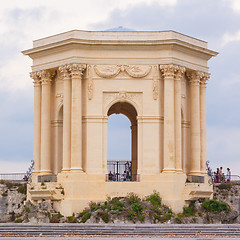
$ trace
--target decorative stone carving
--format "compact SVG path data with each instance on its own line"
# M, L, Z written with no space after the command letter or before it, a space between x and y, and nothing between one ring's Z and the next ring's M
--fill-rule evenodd
M175 79L178 80L182 80L183 77L186 71L186 68L185 67L177 66L177 71L175 75Z
M93 81L92 77L93 75L92 70L93 72L92 67L93 66L88 66L88 99L91 100L93 96Z
M38 72L32 72L31 71L30 76L33 80L34 87L41 86L41 81L38 75Z
M37 75L40 80L43 86L44 85L51 84L52 80L55 75L56 74L48 70L40 70L42 71L38 71L37 74Z
M83 72L86 68L86 64L82 64L74 63L73 64L69 64L68 63L67 68L72 78L81 78L83 74Z
M204 73L202 72L197 71L193 71L191 72L187 72L187 76L191 85L198 86L199 86L201 79L204 77Z
M175 80L181 80L184 75L186 71L186 68L184 67L172 64L168 64L166 65L160 65L160 71L165 80L165 78L175 78Z
M114 103L115 102L129 102L135 106L133 107L139 106L136 108L141 109L142 103L142 93L140 92L132 92L120 91L118 92L104 92L104 108L105 114L110 106L110 105ZM140 112L139 114L141 114Z
M56 96L57 99L60 99L61 104L63 101L63 93L57 93Z
M177 73L179 66L171 64L167 64L169 65L160 65L160 71L162 75L165 78L163 79L170 78L174 78L176 73Z
M157 101L159 88L158 83L158 65L156 66L154 66L154 70L153 81L153 98L155 101L156 99Z
M95 64L94 69L97 75L103 78L112 78L117 76L120 72L124 72L124 71L130 76L134 78L141 78L147 76L150 72L152 67L150 66L140 65L142 66L130 65L96 65Z
M62 80L70 80L70 74L68 70L68 65L65 65L58 68L58 69L62 78L64 79Z
M202 78L201 77L200 86L202 87L206 87L208 79L210 78L210 74L206 73L205 72Z

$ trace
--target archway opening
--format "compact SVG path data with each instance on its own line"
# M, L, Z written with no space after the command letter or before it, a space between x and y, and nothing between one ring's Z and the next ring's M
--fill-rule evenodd
M118 102L111 106L108 112L109 119L108 122L108 148L107 146L108 158L107 164L108 170L108 181L136 181L137 177L137 139L137 112L135 108L130 104L126 102Z

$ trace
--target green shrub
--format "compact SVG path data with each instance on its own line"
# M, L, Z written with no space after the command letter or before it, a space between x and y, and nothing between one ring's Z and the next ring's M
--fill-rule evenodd
M140 204L140 203L136 202L132 204L132 208L135 213L139 216L141 213L144 207Z
M59 223L60 221L60 219L55 215L53 215L51 219L50 217L50 223Z
M26 207L25 209L27 213L30 213L31 212L29 207Z
M20 218L18 218L13 222L16 223L22 223L24 221Z
M100 211L99 210L98 215L105 223L108 223L110 218L108 213L104 211Z
M134 219L136 215L136 213L131 209L127 209L126 211L126 215L128 219L134 222L135 222Z
M89 204L90 210L93 212L99 209L100 205L100 204L95 203L97 202L92 202L92 200Z
M86 214L90 212L90 210L88 209L84 209L83 211L79 213L79 217L82 217Z
M138 195L134 193L129 193L126 197L127 200L130 205L134 204L132 203L137 203L141 201L140 197Z
M90 219L91 215L91 213L89 212L85 214L84 214L81 219L81 222L84 223L89 219Z
M67 218L67 222L70 223L76 223L77 221L76 217L74 216L68 216Z
M27 192L27 184L26 183L22 185L17 188L17 192L22 194L26 194Z
M195 216L197 211L194 205L194 201L193 201L188 205L190 206L184 206L183 209L183 215L184 217Z
M162 199L161 198L158 192L154 191L152 194L146 197L146 200L151 202L153 204L151 205L157 206L161 206Z
M201 205L205 210L209 212L218 213L224 211L230 211L230 209L228 205L227 204L227 203L220 201L218 201L214 199L210 200L208 200L203 202Z

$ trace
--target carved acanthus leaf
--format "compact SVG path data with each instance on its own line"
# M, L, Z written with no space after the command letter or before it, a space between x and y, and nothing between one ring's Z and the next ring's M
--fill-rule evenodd
M67 67L69 72L72 78L73 77L81 77L83 74L83 72L86 68L86 64L82 64L75 63L71 64L68 64Z
M41 80L38 75L38 72L32 72L31 71L30 76L33 80L34 87L35 86L40 86L41 84Z
M38 71L37 74L43 85L44 84L51 84L52 80L55 75L55 72L51 72L50 70L40 70L42 71Z
M174 78L176 73L177 73L178 69L178 66L176 65L170 64L166 64L168 65L160 65L160 70L164 78Z

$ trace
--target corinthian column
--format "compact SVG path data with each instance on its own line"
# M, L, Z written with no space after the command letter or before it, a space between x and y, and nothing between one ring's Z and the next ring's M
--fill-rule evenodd
M71 170L82 171L82 93L82 81L81 83L83 71L86 67L86 65L80 64L70 64L72 65L68 65L68 69L72 78L72 96L71 117Z
M199 99L200 101L199 94L199 88L200 80L202 76L202 73L195 71L188 74L188 75L190 82L190 100L191 120L191 157L190 170L190 174L199 174L200 172L200 106Z
M34 170L34 172L38 173L40 171L41 167L41 121L41 82L38 76L37 72L32 72L31 74L30 72L30 76L34 81L33 80L34 88L34 130L33 149L33 150Z
M185 73L185 68L179 66L175 78L175 123L175 161L176 171L178 172L182 172L182 142L181 123L181 118L182 120L181 113L181 81Z
M201 171L202 173L206 173L206 169L207 153L207 146L206 141L207 143L206 128L206 90L207 80L209 79L210 75L206 73L205 73L201 80L200 85L200 127L201 141L200 139L201 145L201 153L200 157L201 165Z
M52 173L51 172L51 86L52 76L49 71L45 70L38 72L38 74L41 80L42 84L42 103L41 108L42 106L41 117L41 173L46 174Z
M166 172L171 172L175 171L175 150L174 129L174 78L177 71L177 66L171 64L169 65L160 65L160 70L164 79L164 158L163 171Z
M63 109L63 160L62 171L67 171L70 169L71 153L71 81L70 76L67 65L64 66L60 67L59 68L59 72L61 73L63 80L64 84Z

